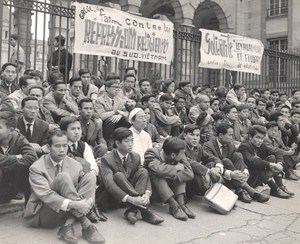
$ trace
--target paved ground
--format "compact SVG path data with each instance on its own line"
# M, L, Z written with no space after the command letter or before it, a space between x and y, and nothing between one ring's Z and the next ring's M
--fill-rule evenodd
M107 213L109 220L105 223L98 223L97 227L106 239L106 244L198 244L202 243L217 244L221 243L226 244L231 244L270 243L274 244L283 243L300 243L300 182L286 181L286 186L297 194L294 198L287 200L271 197L270 201L263 204L255 202L248 204L238 201L237 206L232 212L225 216L217 214L205 205L199 197L193 198L189 204L190 207L197 215L196 219L185 222L179 221L175 219L167 213L169 207L162 205L155 205L151 208L156 210L161 216L165 218L165 222L159 226L153 226L142 221L138 221L135 226L131 226L122 217L124 209ZM24 223L22 217L22 210L14 213L0 215L0 243L3 244L23 243L21 244L44 243L63 243L56 238L57 229L49 230L27 228ZM79 244L88 243L80 238Z

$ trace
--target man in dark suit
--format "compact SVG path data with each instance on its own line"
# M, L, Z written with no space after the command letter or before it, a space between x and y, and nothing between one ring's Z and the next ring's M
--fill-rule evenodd
M111 197L113 197L118 204L122 203L129 203L131 206L124 214L127 219L131 224L135 224L137 220L136 216L139 209L141 213L143 220L149 223L156 225L161 223L165 220L154 213L147 208L147 206L150 202L150 197L152 193L151 184L148 174L148 171L142 167L140 155L136 153L132 152L133 142L133 138L132 131L122 127L115 130L113 137L115 144L118 147L107 154L101 159L101 174L104 185Z
M67 136L59 129L49 136L48 143L50 154L43 156L30 167L29 181L32 189L32 193L25 210L24 216L30 226L37 227L53 228L62 225L58 232L59 238L71 243L77 243L78 239L74 233L73 224L77 221L81 224L83 237L90 243L103 243L104 239L93 224L89 220L86 215L92 207L94 201L96 182L96 176L92 173L84 173L81 164L75 160L67 156L68 142Z
M24 135L33 147L38 155L40 155L47 151L48 154L48 149L46 145L48 136L49 126L46 122L37 118L38 113L39 109L39 102L37 98L33 97L27 97L22 100L21 105L23 115L19 116L17 120L17 127L22 135Z
M88 143L93 148L95 157L98 158L102 157L107 151L107 145L105 140L103 136L102 124L102 120L96 120L93 118L94 112L94 106L92 100L89 98L83 98L85 99L81 99L78 105L80 114L79 119L81 124L82 132L81 140Z
M234 188L241 201L248 203L250 203L252 199L261 202L265 202L269 200L268 196L258 192L249 185L247 181L249 177L249 172L243 158L242 154L236 151L235 145L233 143L233 128L227 123L222 123L217 126L217 137L205 143L203 147L206 152L222 160L224 168L220 167L220 172L223 176L227 185Z
M53 44L55 48L57 48L51 55L47 63L48 70L51 71L58 71L63 74L64 83L69 81L69 73L71 69L72 65L72 54L68 52L66 48L65 47L65 37L61 35L57 35L59 36L54 37L54 42Z
M125 100L121 99L117 96L120 88L120 83L116 80L110 80L105 83L106 93L99 97L95 102L95 108L98 114L103 122L103 135L107 143L108 149L111 150L113 145L112 134L115 129L121 127L126 127L128 128L132 125L127 121L128 113L125 108Z
M155 148L146 150L145 157L144 166L149 170L151 181L158 193L162 201L169 204L170 213L177 219L185 221L189 218L195 218L195 214L188 208L184 201L186 182L194 178L194 173L188 161L185 156L185 151L186 145L184 141L176 137L169 137L164 142L161 150Z
M190 124L185 127L182 136L186 144L185 154L194 172L194 180L187 183L187 194L192 195L200 192L203 196L210 186L212 182L217 182L222 179L220 173L219 175L219 170L216 166L223 167L222 163L220 159L206 152L199 143L200 141L200 127Z
M25 192L25 203L27 203L30 193L30 187L28 179L29 169L30 166L37 158L36 154L26 138L16 131L15 132L16 122L15 114L9 111L0 111L0 128L1 126L0 135L0 203L8 202L15 197L18 192Z
M8 95L19 89L19 85L18 87L16 80L17 76L17 67L15 64L9 63L5 63L2 67L2 78L0 86L0 91L2 94L2 98L4 95Z
M250 127L249 134L249 140L242 142L238 149L238 151L242 154L250 172L250 176L248 182L250 186L255 187L259 186L262 182L268 184L271 189L270 194L277 197L282 198L289 198L293 193L288 191L286 187L283 184L282 180L283 164L284 164L282 152L266 146L263 141L266 135L266 128L259 125L255 125Z

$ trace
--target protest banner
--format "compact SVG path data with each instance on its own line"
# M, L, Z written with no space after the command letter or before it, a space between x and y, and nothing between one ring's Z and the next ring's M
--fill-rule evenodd
M223 33L216 31L208 30L204 29L200 29L201 33L200 59L199 67L215 69L222 69L222 68L235 71L247 72L257 74L261 74L261 62L264 50L264 44L259 40L245 37L228 33Z
M173 23L169 21L164 21L145 18L137 16L118 10L111 8L75 2L76 9L75 14L75 35L74 52L84 54L116 57L124 59L157 63L166 64L170 64L173 57Z

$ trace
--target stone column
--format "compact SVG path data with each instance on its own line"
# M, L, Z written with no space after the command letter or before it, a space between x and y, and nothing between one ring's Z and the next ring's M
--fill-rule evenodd
M31 42L32 38L31 29L32 24L31 17L34 14L29 10L16 7L14 12L13 15L13 33L19 34L18 35L19 41L19 45L24 49L25 55L25 69L29 69L31 65L30 61L31 49ZM22 6L28 6L30 9L30 3L25 0L22 1L24 1L24 5Z

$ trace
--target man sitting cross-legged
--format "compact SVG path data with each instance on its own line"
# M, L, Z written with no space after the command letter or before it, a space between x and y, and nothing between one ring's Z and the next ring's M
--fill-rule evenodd
M161 151L155 148L147 150L145 154L145 160L144 164L149 171L151 180L156 190L157 190L162 201L169 204L170 213L177 219L185 221L189 218L195 218L195 214L190 211L184 201L186 182L194 178L194 174L190 165L185 156L185 149L186 145L184 141L176 137L169 137L164 142Z
M77 243L78 239L74 234L73 224L77 221L82 225L82 235L89 243L103 243L104 239L95 227L85 215L89 212L93 205L95 193L96 179L94 173L84 173L81 164L75 160L67 156L68 144L68 138L63 132L57 130L48 137L48 143L50 154L43 156L34 163L30 168L29 180L32 189L32 193L25 210L24 216L30 226L37 227L42 227L51 228L61 225L58 234L59 238L71 243Z
M132 131L124 127L120 127L114 131L113 136L114 143L118 147L107 154L101 159L101 171L102 179L106 189L110 196L114 198L117 204L128 202L131 206L124 214L127 219L131 224L135 224L137 220L136 216L139 209L141 213L143 220L149 223L156 225L161 223L165 220L154 213L147 208L147 206L150 202L151 190L151 183L146 169L141 166L141 159L139 154L132 152L133 142L133 136Z

